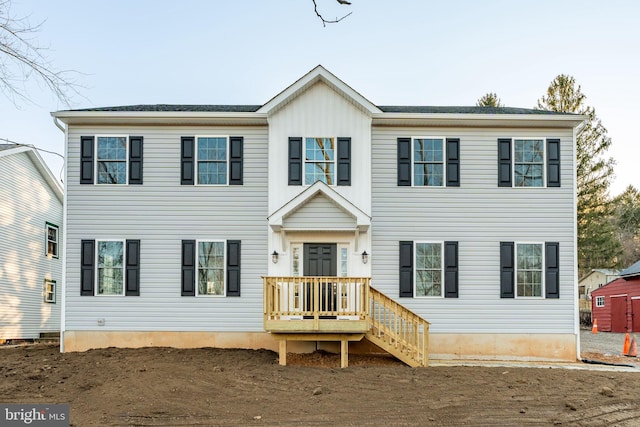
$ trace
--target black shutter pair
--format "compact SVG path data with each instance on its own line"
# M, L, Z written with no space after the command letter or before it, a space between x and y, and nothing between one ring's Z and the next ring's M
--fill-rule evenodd
M228 180L230 185L243 185L243 153L244 137L233 136L229 138L229 154L228 158L229 172ZM195 185L195 137L181 137L181 185Z
M452 241L444 242L444 294L445 298L458 298L459 278L458 255L458 242ZM413 253L414 241L401 241L399 249L399 297L413 297L414 257Z
M197 273L196 244L196 240L182 240L182 255L181 296L196 296L196 277ZM227 283L226 296L240 296L241 240L227 240L227 254L226 275Z
M515 298L515 242L500 242L500 298ZM559 242L545 242L545 298L559 298Z
M140 296L140 240L126 240L125 245L125 296ZM95 271L96 249L95 240L81 240L81 296L93 296L95 292Z
M290 137L288 141L288 185L303 185L303 160L302 137ZM338 186L351 186L351 137L337 137L337 175L336 182Z
M508 138L500 138L498 141L498 187L512 187L512 139ZM546 139L547 161L547 187L561 187L560 174L560 139Z
M135 185L143 185L143 136L129 136L129 159L128 184ZM81 136L80 156L81 160L80 167L80 184L94 184L95 136Z
M412 138L397 138L397 186L412 186L412 177L411 173L412 165ZM460 187L460 138L447 138L445 142L446 149L445 176L446 187Z

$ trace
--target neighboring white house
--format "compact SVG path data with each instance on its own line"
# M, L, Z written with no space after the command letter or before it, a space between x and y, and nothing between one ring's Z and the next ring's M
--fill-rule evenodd
M592 291L599 288L612 281L617 279L619 276L620 270L614 269L593 269L587 274L579 279L578 283L580 299L590 299L590 295Z
M62 343L64 352L111 346L142 346L279 348L273 334L266 333L266 304L277 306L292 329L307 322L312 280L299 277L331 276L344 287L321 304L335 306L333 319L350 322L362 301L352 296L369 277L373 288L430 322L428 351L433 358L481 358L543 360L575 360L578 353L575 170L575 132L584 116L514 108L462 107L376 106L320 65L263 105L145 105L61 111L52 114L66 125L66 268ZM268 281L261 276L275 277L276 291L265 293Z
M12 144L1 144L0 149L0 335L0 340L38 338L43 333L54 333L60 330L62 271L62 243L63 195L61 186L34 148Z

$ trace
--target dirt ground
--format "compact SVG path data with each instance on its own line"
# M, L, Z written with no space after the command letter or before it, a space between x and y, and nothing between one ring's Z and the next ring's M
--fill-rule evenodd
M250 426L276 425L285 426L458 426L547 425L580 426L640 426L640 372L617 372L543 368L434 366L426 368L409 368L391 358L350 355L350 368L339 369L339 356L319 353L303 356L290 354L287 367L277 365L277 355L269 351L206 349L183 350L167 348L117 349L113 348L61 354L55 345L0 346L0 403L69 403L71 410L71 426L149 425Z

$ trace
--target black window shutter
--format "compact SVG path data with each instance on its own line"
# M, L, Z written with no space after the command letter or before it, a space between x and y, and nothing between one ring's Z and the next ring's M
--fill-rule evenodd
M140 296L139 286L140 288L140 240L126 240L126 289L125 296Z
M458 298L458 242L450 241L444 242L444 246L445 284L445 298Z
M400 241L399 248L399 297L413 297L413 241Z
M194 174L195 170L194 157L194 137L181 137L181 185L194 185Z
M229 185L243 185L243 137L230 137L230 147L229 166L230 170Z
M514 242L500 242L500 298L515 298L514 285Z
M446 141L446 186L451 187L460 187L460 139L456 138L448 138Z
M195 262L196 244L196 240L182 240L182 270L181 283L182 281L181 292L181 296L195 296L195 288L196 266Z
M411 178L411 138L397 138L397 186L411 186L412 181Z
M351 138L347 137L339 137L337 140L337 186L351 186Z
M545 247L545 292L546 298L559 298L559 242L546 242Z
M129 184L136 185L141 185L143 182L143 136L131 136L129 139Z
M94 136L82 136L81 138L80 155L81 159L80 172L80 184L94 184Z
M94 270L95 262L95 240L81 240L81 296L93 296L94 294L95 268Z
M288 185L302 185L302 137L290 137L288 143L288 153L289 157L288 162Z
M512 151L511 149L512 139L498 139L498 187L512 187L512 166L511 155Z
M237 240L228 240L227 245L227 296L240 296L240 274L241 252L241 241Z
M560 187L560 139L547 139L547 187Z

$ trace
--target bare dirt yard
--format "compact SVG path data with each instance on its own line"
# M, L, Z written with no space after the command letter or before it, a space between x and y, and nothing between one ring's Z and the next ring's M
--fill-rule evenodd
M289 367L278 366L276 353L268 351L205 349L184 350L167 348L120 349L113 348L61 354L56 345L0 346L0 403L69 403L71 410L71 426L149 426L153 425L246 426L387 426L501 426L505 425L640 426L640 372L603 371L545 368L442 366L410 368L390 358L350 355L350 368L339 369L339 356L321 353L289 356Z

